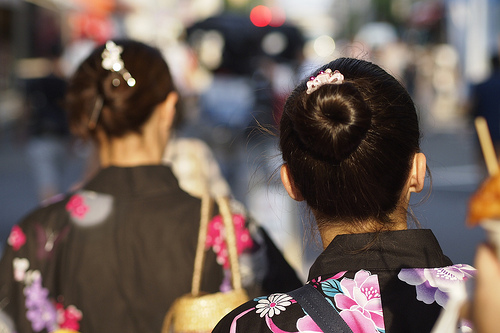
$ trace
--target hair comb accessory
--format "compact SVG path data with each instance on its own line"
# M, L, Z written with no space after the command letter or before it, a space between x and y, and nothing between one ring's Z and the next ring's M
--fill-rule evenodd
M88 126L89 129L93 130L96 128L97 122L101 112L103 105L103 101L102 97L98 96L96 99L89 121Z
M124 66L124 63L121 57L121 53L123 52L123 48L117 45L112 41L107 41L104 51L102 53L102 66L104 69L119 73L120 73L129 86L132 87L136 85L136 81L129 72ZM113 85L117 86L121 83L118 79L113 81Z
M328 84L342 84L344 81L344 76L337 70L333 71L329 68L324 71L322 71L315 77L311 77L307 84L307 88L306 94L310 94L315 91L322 86Z

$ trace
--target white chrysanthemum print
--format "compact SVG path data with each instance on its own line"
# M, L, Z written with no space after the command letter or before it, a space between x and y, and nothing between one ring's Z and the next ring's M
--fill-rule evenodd
M275 315L279 315L281 312L286 310L286 307L292 304L292 297L286 294L279 293L275 293L267 297L267 299L260 299L256 307L256 312L259 313L261 318L265 316L272 317Z

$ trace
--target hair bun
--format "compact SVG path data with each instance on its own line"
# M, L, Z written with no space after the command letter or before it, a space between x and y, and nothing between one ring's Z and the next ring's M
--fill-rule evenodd
M345 82L339 85L326 85L309 95L304 94L303 106L306 111L297 113L296 116L305 118L294 121L295 129L298 133L301 140L307 148L320 158L332 162L339 162L347 158L351 153L355 151L364 138L371 124L371 110L356 87L352 83Z

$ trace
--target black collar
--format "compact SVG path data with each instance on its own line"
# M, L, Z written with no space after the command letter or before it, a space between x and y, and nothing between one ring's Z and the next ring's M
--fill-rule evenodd
M142 196L153 195L179 189L178 181L169 167L162 165L144 165L146 166L126 167L119 167L113 166L102 169L97 174L85 187L86 190L110 194L116 197Z
M403 268L422 268L441 267L453 264L451 260L443 254L438 242L430 229L412 229L411 230L391 231L376 233L352 234L336 236L326 249L320 254L310 269L308 280L324 275L333 274L343 271L353 271L361 269L372 270L399 270Z

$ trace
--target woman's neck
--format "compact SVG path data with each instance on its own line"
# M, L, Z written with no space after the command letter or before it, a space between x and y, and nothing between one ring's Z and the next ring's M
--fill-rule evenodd
M328 246L335 237L339 235L369 233L385 231L407 230L406 207L401 207L389 216L391 223L384 223L372 220L361 221L355 224L348 222L327 222L324 218L320 220L318 225L320 234L324 249Z
M142 165L156 165L161 163L163 152L163 148L159 145L157 140L151 140L146 136L133 133L120 138L116 138L100 140L100 144L99 155L101 167L115 166L126 167L130 167Z

